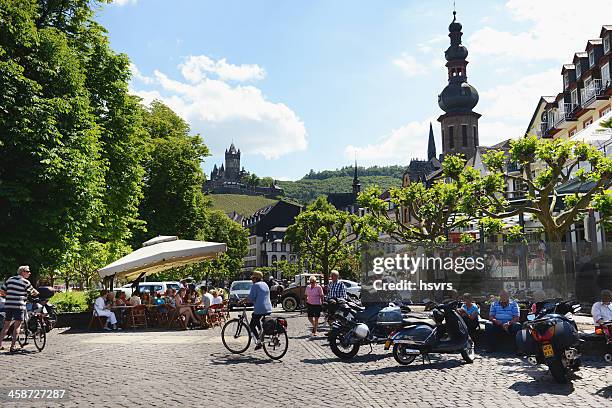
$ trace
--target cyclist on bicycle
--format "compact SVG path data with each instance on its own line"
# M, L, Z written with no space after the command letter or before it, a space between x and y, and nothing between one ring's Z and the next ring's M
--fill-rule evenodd
M254 336L256 346L255 347L255 351L263 347L259 339L258 329L261 329L261 321L263 317L272 314L272 306L270 298L270 290L267 284L262 280L263 276L262 272L255 270L252 274L251 278L253 282L253 286L251 287L248 299L254 306L252 317L250 323L250 328Z

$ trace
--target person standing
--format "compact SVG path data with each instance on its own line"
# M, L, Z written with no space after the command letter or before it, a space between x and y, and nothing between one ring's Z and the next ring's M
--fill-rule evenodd
M324 296L322 287L319 285L315 276L310 276L309 281L309 285L305 290L307 305L308 320L309 320L312 326L311 330L312 334L312 338L316 337L317 333L318 323L320 317L322 306L322 301Z
M339 272L336 270L332 270L330 275L331 281L328 286L327 297L329 299L347 299L347 293L345 285L339 281Z
M5 306L5 321L0 336L0 350L4 350L2 342L8 331L12 322L14 321L13 328L10 351L11 353L16 351L15 344L24 316L26 309L26 305L27 295L36 296L40 293L34 289L28 279L31 273L29 266L25 265L18 268L17 275L9 278L5 282L0 288L0 293L6 297Z
M263 317L272 314L272 306L270 298L270 290L267 284L263 280L263 275L260 271L254 270L251 277L253 284L247 299L254 305L254 309L250 323L250 327L255 339L255 351L263 347L259 339L258 329L261 330L261 321Z

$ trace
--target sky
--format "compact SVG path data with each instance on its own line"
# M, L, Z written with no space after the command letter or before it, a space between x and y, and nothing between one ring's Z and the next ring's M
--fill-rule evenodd
M189 123L193 133L200 133L212 154L202 165L206 172L223 162L223 152L232 142L242 151L242 165L250 172L280 180L296 180L309 172L351 165L356 157L359 165L406 165L414 158L425 158L429 123L433 122L438 154L441 150L437 97L447 83L444 52L449 45L448 26L452 20L453 0L319 0L297 1L275 0L116 0L113 4L101 6L96 18L108 30L112 48L129 56L132 64L131 91L148 103L155 99L162 100ZM571 61L576 51L583 51L587 40L598 37L602 24L612 24L609 8L611 0L586 0L588 7L576 7L576 1L556 0L456 0L457 20L463 24L463 43L469 50L468 80L478 91L481 99L474 110L482 115L478 126L481 146L523 136L541 95L556 95L561 89L561 65Z

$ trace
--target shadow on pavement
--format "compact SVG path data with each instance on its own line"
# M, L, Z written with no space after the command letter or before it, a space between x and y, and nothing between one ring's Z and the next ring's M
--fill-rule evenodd
M395 372L410 372L433 369L451 369L463 366L463 365L468 364L461 360L442 360L429 363L429 362L422 363L418 358L410 365L405 366L397 364L397 365L371 370L360 371L362 375L382 375Z
M597 391L596 392L595 394L601 397L609 399L612 399L612 385L610 385L608 386L603 388Z
M5 352L1 352L0 355L2 355L5 357L11 357L21 355L34 354L38 354L39 352L38 350L26 349L17 348L17 350L16 351L12 353L7 351Z
M239 355L227 354L211 354L211 361L213 365L225 365L248 364L252 364L256 365L269 364L276 363L276 361L267 358L256 358L252 356Z
M389 354L364 354L355 356L351 359L344 360L337 357L333 358L311 359L302 359L301 361L306 364L316 364L316 365L332 363L338 363L338 362L347 364L356 363L365 363L377 361L392 356Z
M515 391L522 396L536 396L542 394L548 394L562 396L568 396L574 392L574 385L570 382L566 384L557 384L548 373L539 372L542 374L548 374L549 378L544 375L542 375L534 381L520 381L513 384L508 388Z

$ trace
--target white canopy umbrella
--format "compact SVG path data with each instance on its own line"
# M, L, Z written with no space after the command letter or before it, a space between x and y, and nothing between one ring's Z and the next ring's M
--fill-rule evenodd
M226 251L228 246L224 243L187 240L180 240L175 236L159 236L143 243L143 247L98 270L101 278L113 276L130 280L169 269L215 258Z
M612 112L610 112L597 119L590 125L584 129L578 132L570 138L573 141L580 141L598 146L604 142L612 138L612 129L604 128L601 127L601 123L608 120L612 117Z

